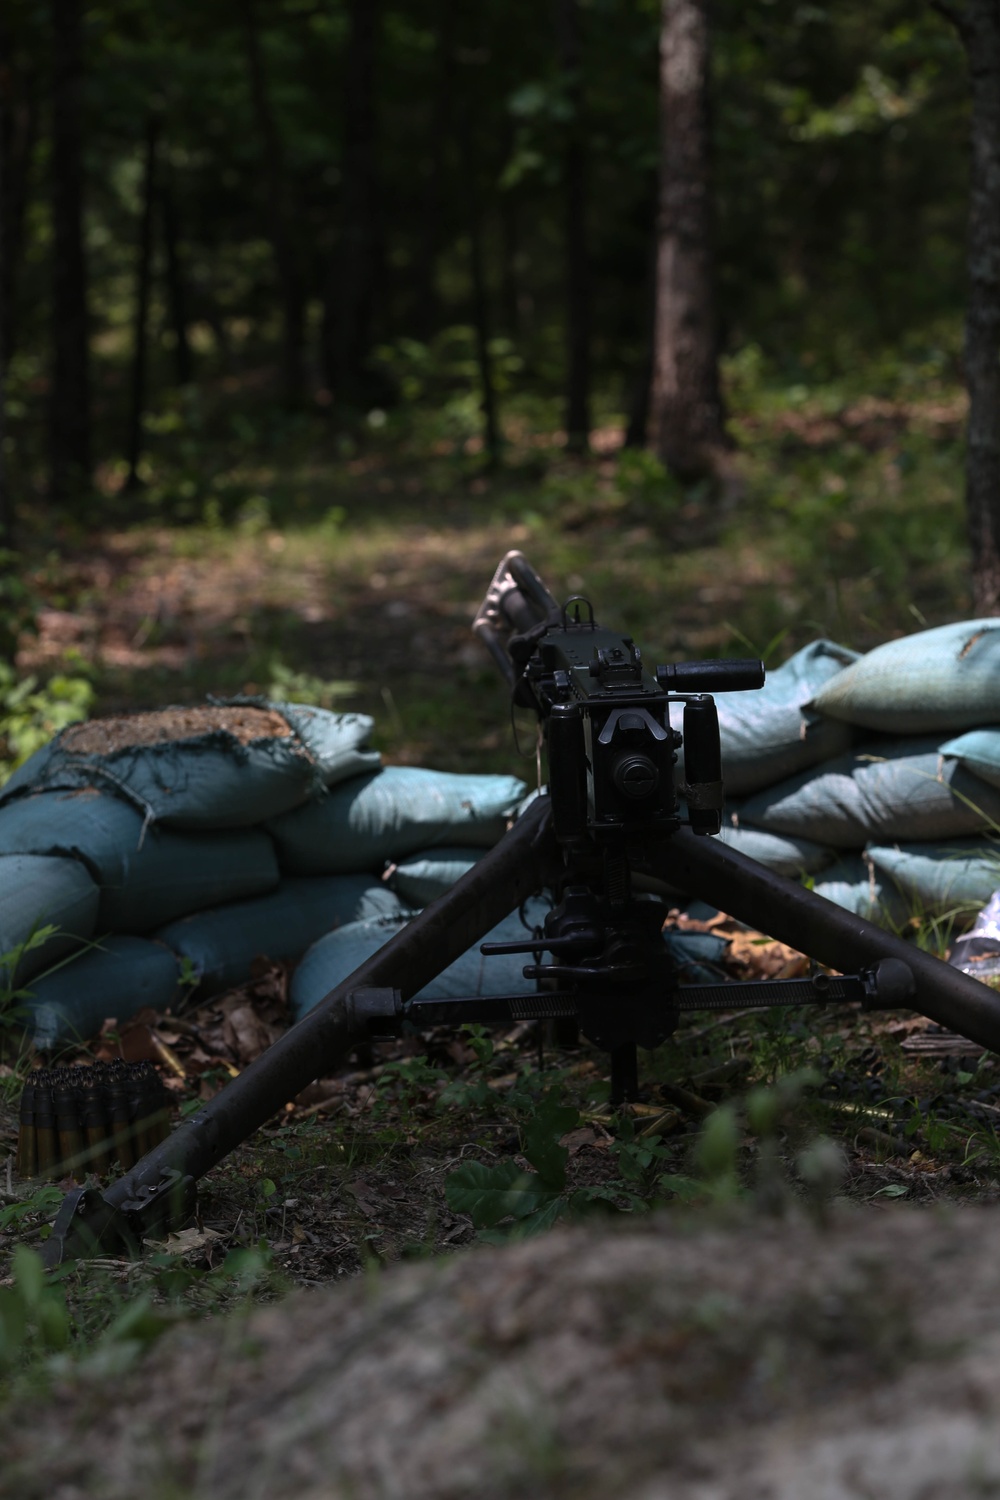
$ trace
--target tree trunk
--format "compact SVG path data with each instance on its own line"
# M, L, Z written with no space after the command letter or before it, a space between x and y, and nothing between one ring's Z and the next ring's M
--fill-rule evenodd
M50 415L51 425L50 494L62 503L89 489L91 478L89 356L85 258L83 241L82 76L81 0L51 0L52 50L52 153L51 170L53 233L53 356Z
M375 69L379 22L379 0L350 0L350 30L345 59L345 111L340 236L338 250L331 262L324 302L323 359L327 380L338 403L359 404L365 399L379 255L377 219Z
M254 0L240 0L253 104L263 148L263 161L267 192L267 229L273 250L283 309L282 383L285 402L292 409L302 403L304 382L305 302L299 259L295 245L288 173L281 140L268 96Z
M153 250L153 219L156 188L156 157L161 122L155 113L147 119L146 140L146 154L137 266L135 315L133 329L133 350L130 416L127 449L128 473L125 485L126 493L140 488L138 469L142 448L142 430L146 391L148 312Z
M967 303L964 348L964 361L969 403L966 461L967 524L971 555L973 609L977 615L1000 615L1000 3L996 0L970 0L962 7L938 2L934 7L957 27L967 53L971 84L971 167L967 254Z
M10 498L7 477L5 442L6 427L5 418L5 379L6 365L5 316L0 316L0 550L7 550L11 547ZM6 152L0 148L0 287L6 286L6 229L5 218ZM6 304L0 311L6 315ZM0 572L4 571L0 563Z
M490 469L495 469L500 463L501 439L491 349L491 335L483 240L483 219L479 189L478 171L479 161L476 98L476 80L467 77L458 84L460 103L457 122L459 139L459 160L461 165L467 216L472 294L472 316L480 381L484 445Z
M446 236L445 219L448 189L450 185L448 146L453 137L454 45L454 0L440 0L436 17L436 72L433 103L430 115L430 133L425 162L426 169L422 186L420 235L415 267L416 312L415 329L424 343L429 343L440 326L440 300L436 282L437 264Z
M0 281L0 337L2 341L4 368L9 364L14 348L16 334L17 278L23 255L25 218L31 169L38 132L39 115L37 73L31 66L19 71L14 63L8 62L7 67L0 70L0 171L3 181L0 209L4 225L5 249ZM13 59L15 50L12 37L0 21L0 59Z
M165 169L161 177L160 202L166 260L166 286L169 315L175 338L175 376L178 386L185 386L193 380L193 357L187 329L187 313L183 269L181 257L175 200L168 173Z
M727 443L718 371L713 275L712 224L707 101L709 68L707 0L664 0L661 46L661 109L662 131L654 360L650 413L651 436L657 452L672 471L687 482L721 473Z
M566 414L567 447L572 451L585 451L589 445L590 331L590 298L586 214L586 157L583 130L583 95L579 0L558 0L557 18L559 63L571 109L568 138L564 158L567 363Z

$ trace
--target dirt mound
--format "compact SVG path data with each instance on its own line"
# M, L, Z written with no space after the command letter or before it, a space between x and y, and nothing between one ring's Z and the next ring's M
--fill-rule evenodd
M149 745L160 745L193 739L215 732L224 732L243 745L262 739L288 737L292 732L286 720L277 711L249 706L221 706L172 707L160 710L93 720L69 727L62 736L61 748L68 753L84 755L107 755L125 749Z
M37 1400L7 1415L0 1494L24 1500L131 1500L138 1494L180 1494L224 1500L341 1500L498 1500L514 1496L647 1500L913 1500L952 1500L995 1492L1000 1479L1000 1261L994 1252L996 1211L923 1212L895 1209L846 1214L826 1230L798 1221L651 1219L637 1226L565 1231L519 1245L399 1268L334 1291L307 1292L239 1319L182 1327L156 1346L127 1376L84 1370L58 1383L45 1410Z

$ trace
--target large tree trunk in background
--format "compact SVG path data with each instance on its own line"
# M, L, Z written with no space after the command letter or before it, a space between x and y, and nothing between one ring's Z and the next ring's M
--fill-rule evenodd
M153 222L156 191L156 158L160 127L159 117L152 113L147 120L146 139L146 153L137 265L135 311L133 327L133 351L130 414L126 453L128 472L125 485L126 493L140 487L138 469L142 447L142 431L147 382L148 312L153 252Z
M375 65L379 25L379 0L350 0L350 32L346 51L344 79L345 115L339 247L331 262L324 301L323 358L327 379L337 403L358 404L365 399L379 255L377 213Z
M82 74L81 0L51 0L52 88L52 150L51 173L53 232L53 356L50 415L51 460L49 493L60 502L75 498L90 487L91 477L89 352L85 257L83 241Z
M281 140L268 96L254 0L240 0L253 104L263 149L263 162L266 186L267 232L272 244L283 312L282 363L282 386L285 403L292 408L301 405L304 385L305 301L298 253L295 242L288 173Z
M934 7L957 26L967 54L971 84L971 165L967 260L967 303L964 348L965 374L969 397L966 467L967 524L971 553L973 610L980 615L1000 615L1000 0L969 0L962 6L939 2Z
M566 408L567 448L577 452L586 450L589 444L590 346L590 299L586 215L586 158L583 127L583 99L579 0L556 0L559 62L572 112L564 158L567 363Z
M654 360L650 415L651 439L660 458L684 481L719 475L727 446L718 371L714 286L708 116L709 43L706 0L664 0L661 46L661 109L662 131Z

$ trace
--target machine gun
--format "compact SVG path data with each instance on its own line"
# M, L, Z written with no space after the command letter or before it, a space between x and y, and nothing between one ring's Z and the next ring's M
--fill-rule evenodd
M65 1198L42 1253L48 1264L113 1245L136 1249L146 1237L190 1218L198 1179L317 1077L334 1070L358 1043L440 1024L553 1020L572 1025L610 1055L612 1103L620 1104L637 1096L637 1047L653 1048L671 1035L686 1010L859 1002L863 1008L911 1007L987 1049L1000 1051L1000 995L968 976L709 837L720 830L723 790L718 720L712 693L762 687L763 667L754 659L684 662L647 671L634 640L600 627L588 599L576 596L560 606L520 552L502 560L474 624L508 683L513 703L534 710L548 761L548 788L528 804L505 837L444 895L419 914L222 1091L106 1190L81 1186ZM661 933L669 901L680 894L708 902L837 971L798 980L682 985ZM482 954L524 953L525 989L515 993L432 1000L419 994L438 974L529 898L545 890L553 902L543 924L517 943L482 943ZM675 789L674 769L683 743L685 780ZM682 713L682 732L671 722L672 708Z

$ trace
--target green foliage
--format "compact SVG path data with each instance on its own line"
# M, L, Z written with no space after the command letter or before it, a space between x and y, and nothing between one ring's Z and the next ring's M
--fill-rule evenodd
M92 684L87 678L57 675L44 684L31 675L19 680L15 671L7 662L0 661L0 784L30 756L63 728L88 716L94 697Z

